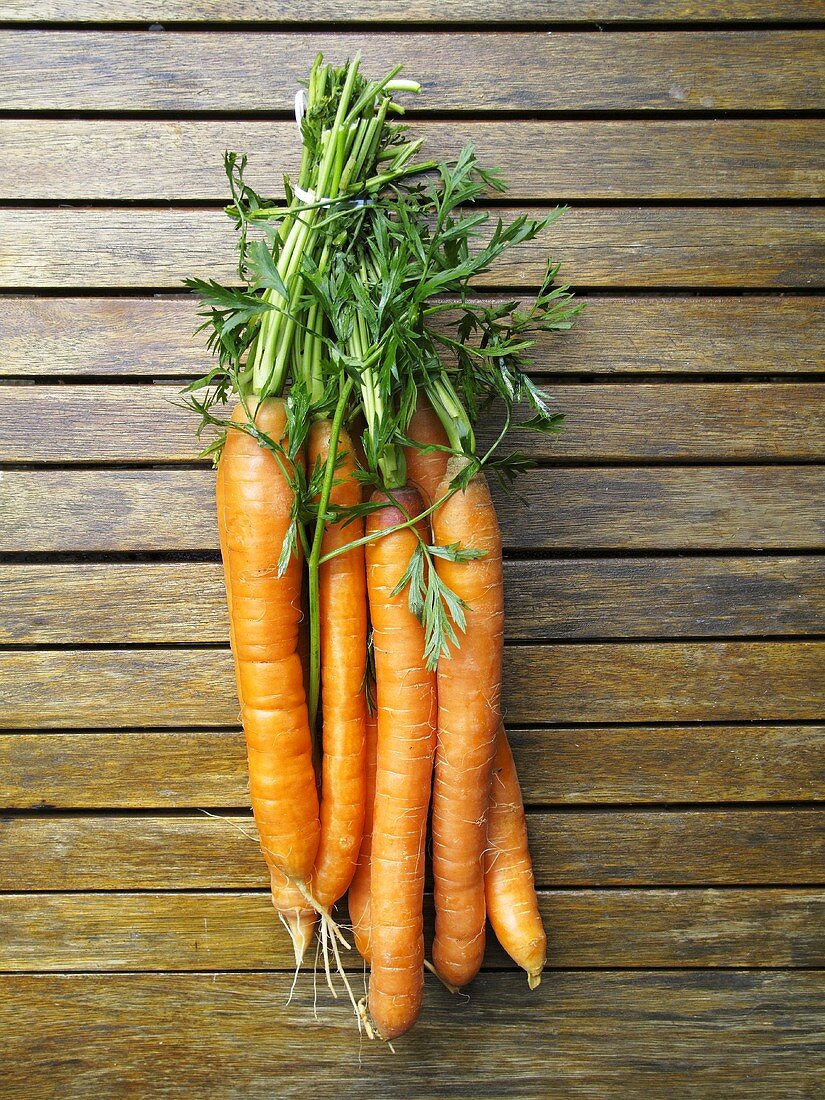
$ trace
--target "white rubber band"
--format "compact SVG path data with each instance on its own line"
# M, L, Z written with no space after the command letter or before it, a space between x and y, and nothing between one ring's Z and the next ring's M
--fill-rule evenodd
M300 128L303 116L306 112L307 104L307 97L305 89L301 88L296 92L294 103L295 122Z

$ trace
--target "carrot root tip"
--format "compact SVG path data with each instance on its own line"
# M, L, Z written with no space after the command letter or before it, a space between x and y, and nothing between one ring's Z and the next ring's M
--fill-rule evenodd
M424 965L425 969L435 976L441 983L451 994L456 995L460 993L460 988L451 983L441 976L435 966L427 959L424 959Z
M301 967L308 946L311 941L314 921L308 922L298 910L285 912L279 911L278 916L289 934L295 955L296 971Z

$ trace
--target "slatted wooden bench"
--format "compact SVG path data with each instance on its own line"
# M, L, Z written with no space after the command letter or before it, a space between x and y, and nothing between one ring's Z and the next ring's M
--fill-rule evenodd
M823 851L825 439L823 425L823 75L825 11L821 2L612 0L453 0L282 0L266 9L247 0L1 0L0 22L0 370L4 416L0 442L0 948L1 1094L31 1097L813 1097L821 1087L825 945ZM426 87L411 116L438 155L452 155L466 136L511 180L501 209L572 207L548 238L492 271L479 294L531 294L549 248L589 305L575 332L541 341L534 371L569 416L561 439L532 445L539 466L522 480L523 501L500 498L507 557L506 711L523 780L551 955L547 978L533 994L494 944L467 1000L430 986L420 1027L390 1053L360 1045L349 1012L302 975L289 1006L290 956L267 896L263 862L252 837L213 515L213 483L175 394L204 364L184 275L232 276L232 245L220 156L225 147L247 151L262 187L297 163L291 97L317 49L340 61L360 47L371 72L399 59Z

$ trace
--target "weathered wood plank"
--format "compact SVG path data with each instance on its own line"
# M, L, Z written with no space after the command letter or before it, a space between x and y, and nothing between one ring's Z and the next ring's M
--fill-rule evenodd
M465 140L472 140L482 163L501 166L509 183L508 197L523 200L653 199L782 198L807 199L822 197L824 185L820 123L809 119L765 120L593 121L421 122L414 133L425 138L426 157L455 158ZM225 148L249 153L249 181L265 194L280 184L283 172L295 173L300 157L300 139L292 122L5 119L0 122L0 145L5 151L0 168L0 198L30 202L38 200L224 200L228 192L222 157Z
M823 14L820 0L798 0L791 8L777 0L734 0L725 4L717 0L684 0L678 3L667 0L555 0L550 8L544 0L513 0L505 6L492 5L476 0L450 0L449 5L429 0L307 0L280 0L263 11L254 0L78 0L69 11L56 0L4 0L3 21L93 23L126 22L149 23L162 20L165 25L176 22L234 23L338 23L350 21L387 24L487 23L491 24L611 22L706 22L747 21L795 23L821 19Z
M579 723L785 720L818 721L825 710L825 642L676 642L672 643L608 643L510 647L505 652L503 708L510 723ZM230 653L225 649L7 651L0 653L0 729L115 728L235 725L239 717Z
M475 282L480 290L505 286L524 290L537 287L545 274L548 251L562 264L562 277L574 286L662 287L816 288L825 285L825 209L814 206L785 207L575 208L537 240L516 247ZM0 209L0 237L5 241L0 263L0 288L179 288L185 276L211 277L233 283L237 277L232 225L222 211L213 209L13 209ZM513 211L499 211L506 220Z
M382 74L392 61L404 61L406 74L423 82L423 92L412 105L418 110L649 110L812 110L821 107L825 34L818 31L762 31L745 34L721 32L618 34L453 33L449 34L277 33L196 33L7 31L0 32L0 70L6 75L0 93L0 110L260 111L292 110L295 87L305 77L311 58L319 51L338 63L361 49L364 73Z
M531 804L568 804L692 802L743 802L812 800L825 797L825 726L758 725L728 726L648 727L628 726L567 729L509 730L525 798ZM201 806L234 808L248 803L246 752L241 731L135 731L96 733L17 733L0 735L0 806L10 809L177 809Z
M610 469L548 469L529 472L520 479L519 490L527 504L494 490L507 549L618 549L645 550L739 548L820 549L825 545L825 471L820 467L776 467L652 468L630 467ZM218 548L214 508L214 475L209 469L175 470L94 470L68 469L5 470L0 485L0 544L5 552L126 551L174 551Z
M268 892L226 894L198 893L7 894L0 897L0 972L100 971L293 970L293 949L276 916ZM825 961L825 892L817 890L760 889L623 890L541 891L540 904L551 945L548 968L585 967L789 967L822 966ZM484 967L514 967L490 934ZM425 900L428 943L432 936L432 897ZM354 970L362 970L361 958L345 959Z
M598 1096L607 1100L731 1097L752 1100L756 1066L761 1098L799 1100L817 1095L822 1069L823 981L820 973L701 972L561 973L549 976L534 994L517 974L488 975L472 987L469 1002L459 1002L430 980L418 1028L398 1042L396 1056L359 1042L347 1005L319 997L318 1020L314 1018L311 982L301 982L291 1005L285 1006L291 978L287 975L229 973L217 975L15 975L0 979L0 1009L5 1036L7 1088L29 1095L148 1095L167 1098L206 1095L237 1098L306 1097L308 1080L315 1095L385 1099L397 1091L400 1079L407 1094L420 1097L501 1097L504 1081L509 1095L531 1100L557 1095Z
M821 561L811 556L736 558L632 558L543 561L509 561L505 563L506 629L509 638L540 640L559 638L708 637L825 633L825 580ZM202 643L229 640L222 572L218 563L161 563L8 564L0 566L0 590L3 594L0 642L19 645L43 644Z
M581 374L670 373L766 374L825 371L821 349L825 340L825 311L820 298L793 296L773 297L768 304L763 297L591 297L572 334L541 334L533 354L533 371ZM145 376L190 377L202 373L207 359L202 338L192 336L197 322L195 299L175 297L8 297L0 314L0 341L4 350L0 376Z
M567 413L564 431L557 437L516 430L512 443L539 459L565 461L679 461L820 460L825 458L825 439L818 429L825 418L825 388L815 384L642 384L552 385L545 390L554 407ZM180 386L53 386L36 388L24 384L0 388L0 407L7 427L0 442L0 462L168 462L193 461L204 445L195 438L196 417L181 410ZM479 433L479 447L485 448L494 442L503 421L500 414L486 419Z
M537 882L542 886L727 885L819 884L825 849L825 810L730 809L720 810L658 811L530 812L528 825ZM251 816L105 816L3 816L0 852L0 891L11 891L267 888L269 879Z

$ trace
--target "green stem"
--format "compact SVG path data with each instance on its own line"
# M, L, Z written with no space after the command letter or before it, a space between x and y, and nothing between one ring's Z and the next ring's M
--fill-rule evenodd
M473 456L475 451L475 437L470 419L450 380L446 371L442 370L438 377L428 380L425 387L429 399L442 424L453 451Z
M341 389L331 428L323 483L319 499L313 541L308 563L309 589L310 662L308 702L310 729L315 729L320 688L320 593L319 588L321 552L326 517L338 456L338 442L349 396L354 381L348 376Z
M456 492L458 488L450 488L445 494L425 510L401 523L388 528L375 531L334 550L321 557L319 561L320 565L324 564L336 557L357 547L366 545L380 538L414 526L430 515Z

